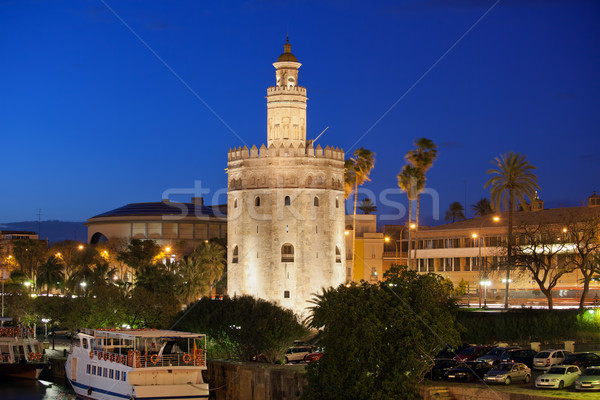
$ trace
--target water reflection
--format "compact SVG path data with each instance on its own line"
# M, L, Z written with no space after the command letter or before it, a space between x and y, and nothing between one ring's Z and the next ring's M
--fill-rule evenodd
M0 380L0 399L5 400L75 400L75 395L71 388L66 386L63 382L56 382L41 380L36 381L2 377Z

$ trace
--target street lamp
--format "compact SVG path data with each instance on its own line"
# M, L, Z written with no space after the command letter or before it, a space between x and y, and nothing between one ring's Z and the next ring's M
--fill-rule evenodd
M82 289L83 294L85 295L85 292L87 284L84 280L83 282L80 283L80 285Z
M396 242L394 239L395 251L395 264L398 265L398 247ZM384 239L386 243L389 243L391 240L391 238L387 236Z
M487 308L487 288L490 284L491 286L491 281L487 279L487 277L483 279L485 280L480 281L480 285L483 285L484 287L484 308Z
M48 322L50 322L50 319L44 318L41 319L41 320L45 325L45 336L47 339L48 335L47 326Z

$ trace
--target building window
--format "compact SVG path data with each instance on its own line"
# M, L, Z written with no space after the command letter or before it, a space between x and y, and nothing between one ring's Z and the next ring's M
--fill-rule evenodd
M284 298L290 298L290 292L289 290L285 290L284 293Z
M238 263L238 246L235 246L232 253L232 263Z
M336 196L335 205L336 203L336 208L339 208L339 200Z
M335 255L336 261L334 262L338 263L341 263L341 252L339 246L336 246Z
M284 262L294 262L294 247L290 244L284 244L281 249L281 261Z
M434 259L428 259L428 272L435 272L435 266Z
M319 201L318 197L315 196L314 199L314 206L317 207L319 206Z
M460 265L460 258L454 258L454 262L453 267L454 267L454 271L459 271L461 270Z
M291 205L291 201L290 196L285 196L284 200L284 204L285 206L289 206Z
M258 195L255 199L255 206L258 207L261 205L261 201L259 196Z
M371 257L372 259L376 258L376 249L374 248L372 248Z
M234 199L234 208L237 208L237 199Z

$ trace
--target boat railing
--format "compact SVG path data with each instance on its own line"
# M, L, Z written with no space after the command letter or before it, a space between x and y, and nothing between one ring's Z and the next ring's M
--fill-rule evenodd
M89 354L92 359L102 360L114 363L119 363L130 367L139 368L161 367L174 366L206 366L206 353L201 349L197 349L189 353L177 353L160 355L157 353L152 354L148 353L143 354L138 350L128 350L127 354L116 353L107 351L97 350L90 350Z

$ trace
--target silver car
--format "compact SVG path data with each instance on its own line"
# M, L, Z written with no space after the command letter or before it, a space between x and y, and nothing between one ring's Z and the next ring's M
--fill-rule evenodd
M589 367L584 370L583 374L579 376L575 382L575 389L584 391L585 390L600 390L600 367Z
M561 364L564 360L568 352L564 350L561 349L557 350L547 350L539 352L533 359L533 369L538 370L549 370L552 366Z
M487 372L484 376L484 381L487 383L502 383L508 385L515 381L522 381L528 384L531 379L531 369L522 363L501 363L493 369Z

